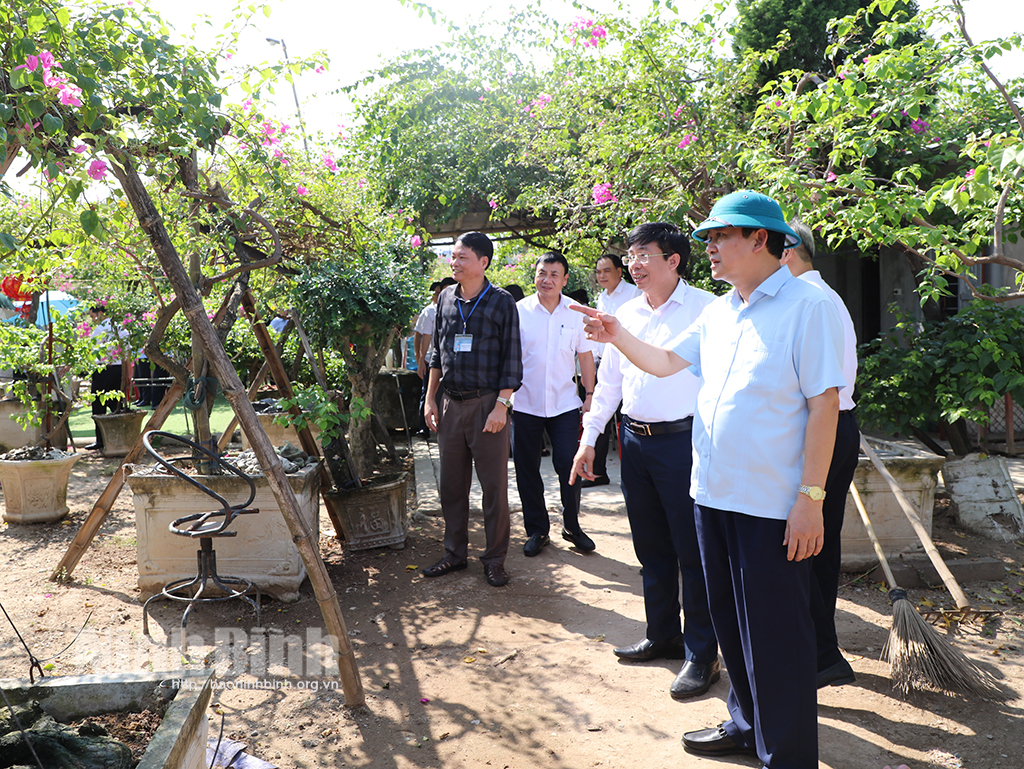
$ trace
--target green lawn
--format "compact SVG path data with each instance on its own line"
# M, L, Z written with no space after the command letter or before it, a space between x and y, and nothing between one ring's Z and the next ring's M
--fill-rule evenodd
M69 419L71 430L77 445L90 442L95 439L95 424L92 419L90 405L77 407ZM192 419L190 411L186 422L186 411L181 400L160 429L179 435L191 433ZM217 397L211 416L211 431L216 432L222 432L228 425L233 415L233 410L222 395ZM150 413L153 409L144 409Z

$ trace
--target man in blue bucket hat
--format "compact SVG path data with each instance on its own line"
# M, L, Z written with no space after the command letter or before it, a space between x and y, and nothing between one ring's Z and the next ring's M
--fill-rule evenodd
M841 363L843 340L840 319L829 297L817 287L796 278L779 262L785 249L801 243L775 200L747 189L723 196L692 236L706 244L713 278L729 282L734 290L712 302L692 325L664 349L644 343L624 330L614 317L583 307L590 338L615 345L636 367L664 377L690 366L703 378L693 424L694 461L691 488L695 503L696 527L714 627L729 675L728 720L718 726L684 734L683 747L698 755L756 754L768 769L813 769L817 768L816 639L810 612L811 557L821 550L823 538L822 501L836 433L839 389L845 384Z

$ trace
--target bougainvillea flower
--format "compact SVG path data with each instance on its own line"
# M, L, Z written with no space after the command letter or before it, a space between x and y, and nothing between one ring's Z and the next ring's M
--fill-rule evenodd
M91 162L88 167L87 172L90 177L95 180L103 180L107 173L108 167L104 161L97 159Z
M413 235L410 240L411 247L417 248L422 245L422 238L418 235Z
M296 193L300 196L305 196L309 194L309 190L300 183L296 188Z

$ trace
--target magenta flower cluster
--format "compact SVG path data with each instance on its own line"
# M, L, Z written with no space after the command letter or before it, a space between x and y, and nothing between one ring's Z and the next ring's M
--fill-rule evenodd
M677 147L680 149L685 149L698 138L695 134L685 134Z
M59 100L62 105L69 106L82 106L82 89L70 83L65 74L55 71L63 66L56 61L50 51L44 50L38 56L32 55L26 56L26 63L14 69L26 69L30 72L35 72L37 68L41 68L42 72L44 85L49 88L54 88L58 89Z
M592 197L594 205L601 205L607 203L613 203L618 202L618 198L611 191L612 185L609 183L595 184L592 190Z
M571 31L575 34L571 41L575 44L582 37L584 47L597 47L603 39L607 38L607 29L597 23L593 20L580 16L570 26Z
M925 120L921 119L917 119L911 122L911 128L916 136L926 132L930 126Z
M537 113L551 102L552 98L549 94L541 93L538 97L532 100L529 105L525 106L524 109L531 117L536 117Z

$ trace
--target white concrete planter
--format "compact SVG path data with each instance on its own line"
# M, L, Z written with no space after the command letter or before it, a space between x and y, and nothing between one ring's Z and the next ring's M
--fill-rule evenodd
M281 414L277 413L257 413L257 417L273 447L280 447L287 442L298 449L302 449L297 430L292 426L283 426L276 424L273 420ZM242 446L245 451L252 447L247 435L242 429ZM314 437L318 439L319 429L313 425L309 425Z
M347 550L360 550L386 546L396 549L403 549L407 535L407 485L408 473L403 472L379 477L370 485L356 489L342 490L329 493L330 498L335 501L340 512L345 540L344 545Z
M899 554L923 551L921 543L886 481L874 468L869 458L861 454L854 480L887 559L896 558ZM931 533L935 492L938 473L945 461L941 456L876 439L868 439L901 488L919 512L924 526ZM857 571L872 567L878 560L852 497L849 493L846 503L842 533L842 571Z
M3 488L5 506L3 520L10 523L50 523L60 521L68 514L69 508L66 503L67 489L73 465L82 455L72 455L63 459L20 461L0 460L0 482Z
M206 750L209 732L206 711L211 700L213 675L209 672L180 670L166 673L128 673L105 675L49 677L32 684L27 681L0 681L0 686L12 704L21 704L33 700L38 701L43 710L59 722L67 722L110 712L137 712L159 704L154 695L162 682L178 682L180 687L165 689L174 693L161 722L139 764L137 769L206 769Z
M973 454L962 458L947 460L942 470L944 486L949 493L953 504L953 511L959 524L973 532L998 541L1015 541L1024 536L1024 511L1005 462L1004 458L980 454Z
M216 509L216 501L184 481L166 474L135 473L126 478L133 495L136 518L140 600L144 600L161 590L169 582L194 576L197 570L196 552L199 548L199 541L170 533L168 527L174 520L192 514ZM257 496L251 506L259 509L259 514L239 516L231 526L238 536L214 538L218 573L247 579L258 585L261 590L284 602L296 602L299 598L299 588L306 576L305 567L265 476L255 476ZM318 465L312 465L287 476L316 543L319 537L319 501L320 471ZM244 502L248 495L248 486L239 478L230 475L198 477L200 481L233 504Z
M115 414L107 414L92 416L98 431L98 437L102 436L103 447L100 451L103 456L113 458L126 456L138 440L141 434L143 423L150 414L145 411L132 411L127 413Z

